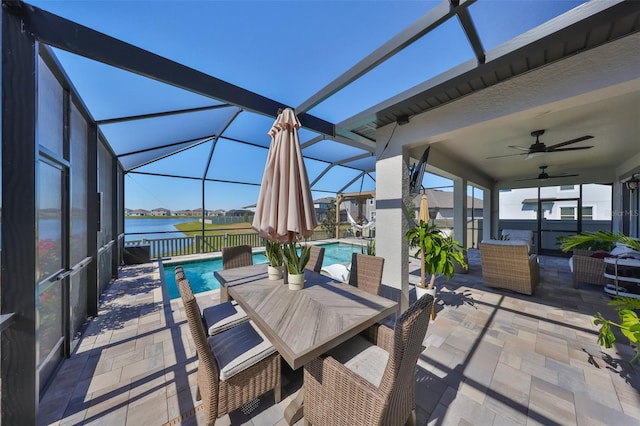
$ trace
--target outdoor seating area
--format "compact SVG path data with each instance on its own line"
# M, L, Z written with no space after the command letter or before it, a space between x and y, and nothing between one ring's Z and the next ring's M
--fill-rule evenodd
M540 286L532 296L490 288L483 284L479 250L471 249L469 253L469 273L455 276L450 282L437 281L436 320L430 322L417 362L414 386L417 424L635 424L640 422L640 373L627 363L633 354L631 348L621 342L612 350L602 349L597 343L597 335L592 316L597 311L614 315L606 303L610 300L599 286L585 285L575 290L566 258L540 256ZM100 307L100 316L91 320L79 345L70 358L64 361L51 387L40 404L42 414L38 424L206 424L205 410L196 397L197 346L193 343L183 302L179 299L168 300L157 265L122 266L121 276L106 288ZM285 409L305 383L301 369L293 370L282 362L281 403L276 403L273 393L267 393L219 419L217 424L284 425ZM197 303L204 308L218 303L218 292L196 295ZM414 284L420 279L419 263L411 260L409 280Z
M492 2L488 0L419 2L287 1L275 9L270 2L120 2L2 0L2 27L0 258L0 425L316 424L521 425L640 424L640 389L637 321L640 279L640 1L606 0ZM609 253L580 252L606 245L616 243Z

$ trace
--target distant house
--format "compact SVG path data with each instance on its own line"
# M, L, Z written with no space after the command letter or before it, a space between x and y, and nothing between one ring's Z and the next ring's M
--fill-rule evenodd
M124 215L127 216L131 216L132 214L132 210L128 208L125 208L124 211Z
M147 210L143 209L136 209L131 211L130 216L150 216L151 214L151 212Z
M251 212L254 214L255 214L256 209L257 205L256 204L252 204L252 205L245 206L240 209L243 210Z
M234 209L227 211L225 215L227 216L238 217L242 217L246 214L250 215L249 216L249 217L253 217L255 213L256 212L246 209Z
M225 216L225 210L221 209L216 209L218 210L214 210L209 213L210 216Z
M192 211L190 210L176 210L173 215L176 216L192 216Z
M453 220L454 203L453 192L430 189L425 190L427 198L430 216L431 219L449 219ZM483 218L483 200L467 196L467 217ZM420 194L413 198L413 203L415 211L415 217L418 218L420 203L422 195Z
M156 216L169 216L171 215L171 211L165 208L156 208L151 211L151 215Z
M327 211L331 208L332 203L335 204L335 197L325 197L318 199L314 200L314 206L318 222L321 222L326 216ZM346 214L345 219L346 221Z

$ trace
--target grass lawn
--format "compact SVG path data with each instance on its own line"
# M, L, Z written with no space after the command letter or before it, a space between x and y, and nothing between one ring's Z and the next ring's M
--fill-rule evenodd
M256 233L256 231L251 228L251 223L243 222L244 223L222 224L205 224L205 230L207 235L228 234L237 234ZM201 223L197 221L187 222L174 225L179 230L189 236L199 235L201 232Z

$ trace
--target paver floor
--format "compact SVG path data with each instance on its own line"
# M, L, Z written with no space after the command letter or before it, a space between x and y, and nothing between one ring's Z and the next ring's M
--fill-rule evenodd
M610 299L596 286L584 285L575 290L566 259L541 256L541 286L532 297L489 288L483 285L479 256L476 250L470 250L470 273L457 275L449 282L438 280L437 318L430 324L416 371L417 422L421 425L550 425L627 425L640 424L640 366L632 367L628 362L634 352L628 345L620 344L610 351L599 348L592 314L599 311L612 318L616 315L606 304ZM170 301L161 283L161 272L155 264L123 267L119 278L110 283L102 297L99 317L90 320L72 356L64 362L40 403L39 424L127 425L204 424L202 407L195 399L197 361L180 300ZM271 394L219 420L217 424L284 425L283 412L293 394L302 384L301 372L284 367L282 402L275 405ZM219 302L216 291L197 296L202 307ZM419 282L419 263L410 261L410 283Z

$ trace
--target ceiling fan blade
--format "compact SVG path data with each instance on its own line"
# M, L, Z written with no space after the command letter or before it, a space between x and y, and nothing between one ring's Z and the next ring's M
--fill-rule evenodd
M516 179L513 181L528 181L535 180L539 179L536 177L532 177L534 178L528 178Z
M524 153L510 154L502 155L486 157L485 159L491 159L507 157L515 156L528 155L528 152L522 152Z
M521 151L529 152L531 148L527 147L518 146L512 145L507 146L514 149L522 150Z
M573 177L580 176L577 174L563 174L561 175L550 175L546 178L558 178Z
M547 147L546 150L547 152L557 150L557 148L576 143L593 138L594 137L590 135L586 135L581 137L580 137L570 140L553 145Z
M594 147L592 146L586 146L582 147L572 147L555 149L545 151L548 153L554 152L571 151L589 149Z

